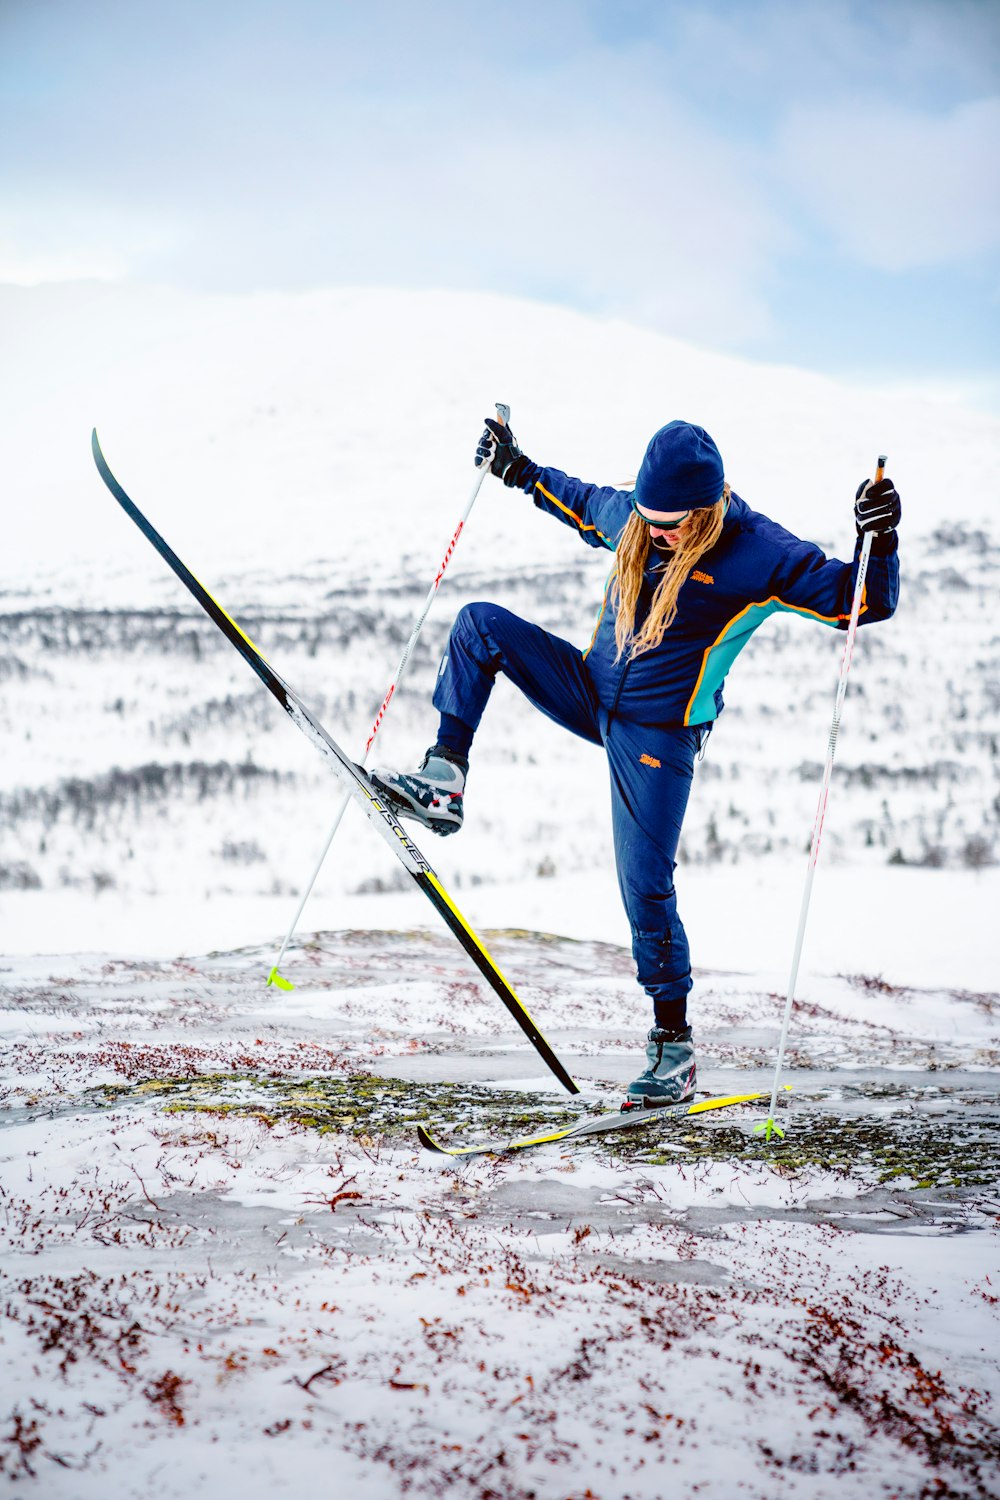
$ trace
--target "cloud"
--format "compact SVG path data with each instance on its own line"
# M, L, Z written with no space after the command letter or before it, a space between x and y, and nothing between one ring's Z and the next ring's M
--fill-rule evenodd
M107 248L88 252L74 247L61 252L40 253L36 250L23 250L8 239L0 239L0 284L24 287L81 280L115 281L121 278L127 269L125 259Z
M460 133L444 147L436 131L425 140L411 129L408 142L416 159L433 162L431 174L413 173L406 157L392 171L392 190L384 200L397 221L393 244L412 233L411 265L431 254L444 276L466 273L465 285L494 286L645 320L675 335L740 343L771 329L771 317L765 293L768 270L777 253L790 253L795 240L761 188L762 160L754 144L732 139L686 101L664 92L653 77L655 60L642 47L611 55L581 56L547 68L529 109L512 109L509 93L484 80ZM366 186L358 183L369 225L372 206Z
M181 251L183 220L175 211L121 197L90 194L77 182L53 189L44 185L11 187L0 193L0 283L25 286L85 279L112 281L134 276L136 267L156 255L163 261Z
M82 271L213 290L300 289L349 284L435 286L518 294L620 316L705 345L822 361L849 322L862 326L890 271L910 272L987 254L998 244L996 199L986 191L998 104L987 96L996 73L997 8L956 0L881 0L877 7L831 0L820 9L785 0L626 1L620 9L599 0L514 0L489 22L452 0L419 11L393 0L366 7L337 0L290 0L287 6L169 0L154 12L104 0L83 12L66 0L4 12L0 3L0 159L5 160L0 212L9 246L0 273L21 281ZM979 264L962 294L974 306L985 271ZM899 302L928 291L898 276ZM949 290L940 319L960 330Z
M226 106L199 85L196 65L170 83L186 106L171 113L162 76L149 80L147 112L124 105L136 128L120 136L99 109L86 112L80 136L52 146L51 165L31 184L21 181L17 239L28 262L54 267L53 244L94 247L82 260L117 266L127 276L213 288L301 287L372 282L501 290L640 319L678 336L738 346L773 329L765 283L776 253L791 250L790 233L760 187L762 160L753 143L732 137L698 103L663 85L660 51L642 40L610 47L578 42L559 53L518 55L516 70L505 70L488 54L481 70L434 59L432 74L399 78L398 45L391 48L382 75L353 70L350 50L326 87L289 91L288 36L266 93L259 97L246 83L257 76L247 62L219 82ZM77 161L92 160L86 199L73 186Z
M779 170L815 221L831 234L842 250L864 264L890 273L971 260L1000 248L1000 188L996 163L1000 154L1000 97L965 103L943 114L918 113L872 99L860 107L793 108L778 136Z

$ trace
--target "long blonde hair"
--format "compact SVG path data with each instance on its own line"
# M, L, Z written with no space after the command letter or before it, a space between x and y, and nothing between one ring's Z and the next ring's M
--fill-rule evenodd
M646 618L638 632L635 628L636 609L652 544L647 524L635 512L630 516L617 546L615 567L611 587L612 606L616 609L615 630L618 660L628 647L629 660L659 645L676 617L679 592L695 563L718 541L731 492L729 484L725 483L722 496L714 505L695 510L680 530L681 541L670 553L664 553L665 563Z

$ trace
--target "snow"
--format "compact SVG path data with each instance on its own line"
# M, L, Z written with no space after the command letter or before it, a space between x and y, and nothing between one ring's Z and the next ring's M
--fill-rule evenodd
M9 1128L4 1138L2 1239L11 1420L2 1454L8 1478L34 1478L48 1496L179 1495L220 1482L238 1461L246 1494L296 1493L333 1473L364 1495L621 1495L656 1498L675 1485L713 1496L896 1493L989 1493L997 1386L996 1194L973 1167L996 1124L997 1012L943 1061L935 1038L943 1008L960 997L874 995L883 1060L869 1068L869 1022L848 979L828 986L839 1056L811 1062L825 1014L801 1014L789 1077L796 1087L786 1147L766 1150L748 1128L759 1108L650 1125L622 1139L456 1163L420 1152L398 1094L375 1120L361 1083L323 1103L316 1086L359 1075L421 1078L421 1112L447 1137L463 1129L433 1119L456 1102L448 1083L482 1074L458 1107L467 1133L499 1133L510 1108L542 1116L563 1107L556 1088L445 933L317 934L300 988L274 998L260 986L265 954L256 949L179 961L26 958L7 967L2 992ZM634 1061L622 1033L641 1022L624 952L612 945L497 933L489 943L582 1083L585 1106L610 1105ZM766 1085L777 1022L777 996L758 1041L731 1057L731 1036L761 1030L759 976L700 974L702 1080L717 1091ZM893 1171L932 1134L948 1148L929 1165L932 1185ZM834 1132L810 1161L814 1130Z
M995 417L903 393L856 390L807 371L719 355L618 322L515 299L470 293L343 289L298 295L210 296L137 286L79 285L0 289L0 321L6 345L18 352L0 375L0 391L9 420L0 444L7 481L20 502L11 513L3 574L13 586L25 579L24 560L54 576L63 564L97 563L104 577L118 562L146 589L163 569L138 538L127 538L89 459L89 432L96 423L111 469L142 492L142 507L194 569L275 568L309 569L322 559L331 571L370 556L373 527L389 552L442 553L466 501L471 481L469 432L499 399L512 404L512 427L528 452L604 483L634 473L651 432L673 415L700 420L718 439L736 490L804 534L846 542L855 484L884 451L906 504L911 535L955 514L954 475L963 475L960 520L990 520L999 426ZM478 504L460 552L465 564L479 566L526 543L527 527L511 516L518 499L495 489ZM566 539L549 523L530 532L532 557L565 557ZM94 599L81 568L78 595Z
M994 418L901 393L850 390L807 372L755 366L607 321L497 297L348 290L297 297L204 297L133 286L0 289L7 362L0 453L12 495L1 565L0 1046L3 1056L0 1231L4 1301L0 1474L26 1494L177 1497L233 1484L250 1498L330 1485L367 1496L650 1497L986 1496L997 1492L997 1392L998 750ZM425 851L582 1088L570 1102L362 818L350 812L283 966L293 992L263 986L340 796L326 767L108 499L86 449L93 422L125 487L347 749L360 746L469 489L471 440L499 397L527 451L600 481L624 480L659 423L682 414L713 430L744 497L843 556L855 483L883 450L904 497L902 606L892 624L859 633L790 1038L785 1142L766 1146L752 1130L765 1105L651 1124L620 1138L456 1163L416 1149L418 1118L444 1138L498 1137L615 1104L635 1068L647 1019L613 875L601 760L499 688L477 746L463 836ZM772 621L738 662L691 801L677 886L697 970L692 1003L703 1089L768 1091L842 642L831 633ZM573 640L588 638L608 561L489 482L456 552L375 758L411 757L428 742L427 696L448 622L464 599L493 596Z
M884 867L821 868L814 885L804 964L807 985L826 974L849 970L877 975L898 985L988 990L996 985L999 968L995 919L1000 900L1000 870L948 871ZM125 955L162 957L250 943L270 933L274 957L297 904L287 896L232 896L216 893L203 903L172 907L165 922L162 899L108 892L97 896L56 888L41 901L35 892L5 892L1 903L11 935L10 952L22 955L115 951ZM758 861L749 872L746 866L685 869L682 888L683 914L693 949L721 969L766 975L776 988L786 985L806 866L805 857L792 862ZM524 924L527 912L536 928L626 945L630 939L613 872L607 868L526 882L482 883L458 893L461 909L478 928L514 928ZM344 893L322 906L323 916L348 929L436 924L415 888L398 892L357 896ZM942 880L948 892L947 931L941 932ZM887 933L905 935L905 941L887 943Z

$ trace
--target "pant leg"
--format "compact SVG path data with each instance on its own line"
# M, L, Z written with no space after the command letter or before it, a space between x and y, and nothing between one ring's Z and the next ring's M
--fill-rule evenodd
M613 832L619 886L631 929L638 980L652 1000L682 1005L692 986L688 941L677 908L674 880L677 850L701 737L699 728L649 728L612 717L608 724L605 743L611 775Z
M498 674L503 673L538 708L557 723L593 743L601 743L596 698L578 648L492 603L475 603L463 607L456 618L439 669L432 701L439 712L450 714L476 730Z

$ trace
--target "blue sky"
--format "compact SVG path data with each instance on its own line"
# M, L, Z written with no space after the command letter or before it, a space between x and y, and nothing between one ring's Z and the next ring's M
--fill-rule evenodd
M0 280L23 284L88 276L241 291L361 284L458 287L524 295L613 315L714 348L840 374L995 395L1000 389L998 314L1000 243L1000 5L991 0L673 2L669 0L514 0L495 8L438 0L423 4L182 0L0 0Z

